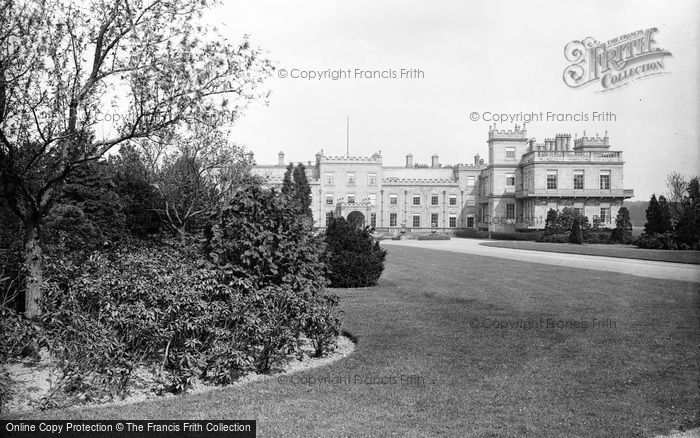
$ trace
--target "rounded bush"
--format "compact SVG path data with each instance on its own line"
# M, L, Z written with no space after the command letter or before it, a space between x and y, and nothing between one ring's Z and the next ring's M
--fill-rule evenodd
M326 254L328 266L328 276L332 287L363 287L375 285L383 271L386 253L373 238L369 227L359 228L353 226L342 217L333 219L328 226L325 234L326 246Z

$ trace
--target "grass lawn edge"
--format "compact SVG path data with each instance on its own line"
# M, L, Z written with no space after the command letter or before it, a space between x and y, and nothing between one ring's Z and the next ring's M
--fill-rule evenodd
M685 264L696 265L700 264L700 252L696 251L670 250L660 250L636 248L617 248L619 247L602 248L598 246L590 246L585 244L579 245L567 243L556 243L512 241L488 241L478 243L483 246L523 250L594 256L610 257Z

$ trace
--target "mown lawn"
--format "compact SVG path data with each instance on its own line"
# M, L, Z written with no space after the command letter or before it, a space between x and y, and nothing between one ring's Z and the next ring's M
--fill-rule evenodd
M650 436L698 424L700 357L700 294L697 285L575 269L405 247L390 247L386 270L378 287L341 292L345 328L358 338L356 353L327 367L297 374L297 381L328 378L336 383L295 384L274 378L242 387L133 405L36 413L35 418L128 419L258 419L259 436L534 436Z
M700 264L700 251L680 250L663 250L638 248L630 245L608 244L585 244L581 245L565 243L555 243L524 241L495 241L482 243L482 245L495 247L528 250L600 256L627 258L644 260L694 264Z

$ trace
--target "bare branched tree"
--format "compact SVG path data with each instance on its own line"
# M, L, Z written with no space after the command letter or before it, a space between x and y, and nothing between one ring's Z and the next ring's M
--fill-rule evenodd
M195 125L168 140L168 145L156 142L143 142L142 148L148 158L154 184L159 196L159 204L155 208L165 225L183 240L187 234L190 223L215 210L226 197L237 187L244 175L248 173L252 164L248 155L243 148L228 141L228 132L205 125Z

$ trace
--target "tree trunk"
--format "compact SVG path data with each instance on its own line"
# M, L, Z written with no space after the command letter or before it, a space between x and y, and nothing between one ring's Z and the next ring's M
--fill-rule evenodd
M25 248L25 265L28 269L26 281L25 302L25 315L30 318L40 315L41 311L41 303L42 293L41 288L43 280L43 255L39 237L39 221L34 218L30 218L25 223L24 250Z

